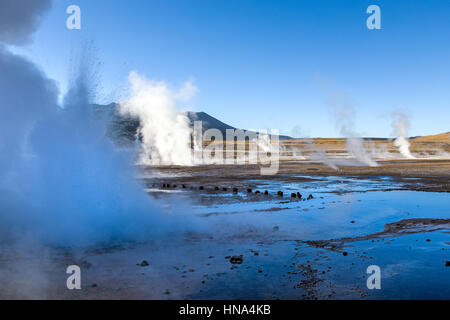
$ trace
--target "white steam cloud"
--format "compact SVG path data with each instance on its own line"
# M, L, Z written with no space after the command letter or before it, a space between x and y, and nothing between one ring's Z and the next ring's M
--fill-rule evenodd
M154 203L135 180L132 155L122 151L118 152L105 134L106 126L95 119L90 99L91 94L88 71L83 67L64 100L63 109L57 105L57 94L52 82L39 73L33 65L21 58L2 51L0 55L0 99L6 103L2 110L0 140L0 192L2 196L0 203L0 233L2 238L10 238L16 235L31 232L40 236L47 242L63 245L86 244L121 239L138 239L167 230L168 221L158 205ZM17 79L9 88L3 85L12 79Z
M399 111L395 111L391 113L393 118L392 125L393 130L394 128L394 133L396 137L394 144L398 148L401 155L406 158L413 159L415 158L411 153L409 148L410 144L408 140L408 132L410 124L409 120L407 115Z
M144 239L152 235L173 231L176 224L165 215L163 210L150 198L136 181L132 154L116 150L113 144L105 135L106 125L94 117L91 98L94 93L89 59L82 56L80 68L65 98L63 107L58 106L58 91L54 82L46 77L36 66L22 57L12 54L0 43L0 228L0 242L14 241L29 234L45 243L69 246L130 239L135 240ZM0 41L9 44L21 44L29 41L41 17L50 6L50 1L2 1L0 3ZM188 95L188 86L180 95Z
M337 126L340 134L347 139L346 149L350 156L354 157L357 160L362 163L373 167L379 165L372 158L370 154L365 150L362 139L355 129L354 120L355 110L348 100L346 94L342 92L337 92L327 100L327 104L334 110L334 114Z
M181 102L186 102L196 93L197 89L191 81L187 81L182 88L178 90L174 90L165 82L151 81L140 75L135 72L131 72L129 76L129 81L131 85L131 98L125 102L120 104L119 110L121 114L139 118L140 124L138 135L142 140L141 146L142 150L139 159L139 163L145 165L193 165L193 159L191 147L191 138L192 130L189 125L189 120L185 113L177 111L177 105Z
M37 28L43 16L51 7L51 0L0 0L0 41L8 44L17 45L22 45L31 41L32 34Z

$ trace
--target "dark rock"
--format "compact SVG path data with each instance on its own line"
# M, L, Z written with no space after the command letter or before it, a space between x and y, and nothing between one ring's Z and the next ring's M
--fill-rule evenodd
M176 185L171 186L174 188L175 188L178 186Z
M297 198L301 199L302 197L302 196L298 191L297 193Z
M214 190L217 191L219 191L219 187L217 186L215 186Z
M264 195L268 195L269 194L267 190L265 190L264 193Z
M236 194L238 193L238 189L237 188L233 188L233 193Z
M204 190L204 188L205 187L201 186L200 185L199 190Z
M291 198L296 198L296 193L291 193Z
M184 184L183 183L182 188L186 188L186 185Z
M256 192L255 190L255 194L260 194L260 191L258 189Z
M143 260L140 264L141 267L145 267L149 266L149 263L145 260Z
M229 261L230 261L231 264L242 264L243 260L243 255L238 255L240 256L232 256Z
M225 187L222 188L223 191L227 191L228 189Z

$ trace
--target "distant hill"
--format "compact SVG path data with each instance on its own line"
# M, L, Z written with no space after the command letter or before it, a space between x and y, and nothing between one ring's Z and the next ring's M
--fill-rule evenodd
M435 134L436 135L420 136L411 138L411 140L413 140L416 142L435 142L450 143L450 132L445 132L447 133Z
M116 103L112 103L108 105L93 105L99 117L108 119L112 122L108 129L108 134L115 139L121 141L121 142L134 141L139 127L139 120L134 118L121 116L118 112ZM189 111L185 113L189 121L190 126L192 129L194 125L194 121L202 121L202 129L203 133L207 130L213 128L220 130L224 138L226 137L226 130L231 129L235 130L236 128L223 122L204 112L195 112ZM292 140L292 137L281 135L279 140Z

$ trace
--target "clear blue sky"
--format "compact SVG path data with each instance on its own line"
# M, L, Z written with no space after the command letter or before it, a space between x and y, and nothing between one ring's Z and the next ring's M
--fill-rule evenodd
M450 1L345 1L183 0L139 1L99 0L57 0L36 34L32 44L16 50L26 55L36 63L65 90L71 60L84 42L92 41L97 58L102 62L100 73L102 102L109 102L120 98L130 70L135 70L155 80L165 80L177 86L192 76L199 91L187 108L197 111L204 111L234 126L244 128L277 128L288 135L296 125L307 136L338 136L331 110L325 104L328 95L337 90L346 92L356 111L355 121L357 131L366 136L390 136L392 132L390 113L396 109L405 110L411 117L411 136L450 131ZM65 29L66 9L69 4L78 4L82 11L82 29L78 31ZM366 25L366 9L371 3L381 6L381 30L367 30Z

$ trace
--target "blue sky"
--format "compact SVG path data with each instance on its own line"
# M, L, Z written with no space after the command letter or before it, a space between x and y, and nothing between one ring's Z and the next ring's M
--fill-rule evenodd
M197 111L204 111L231 125L242 128L278 128L283 133L292 134L292 128L297 127L304 136L338 136L332 111L324 101L336 91L345 91L354 108L356 130L364 136L392 136L390 112L400 109L410 115L411 125L410 135L424 135L450 131L450 22L448 16L450 1L345 1L183 0L140 1L98 0L57 0L36 33L33 43L23 48L13 49L34 61L65 90L71 66L83 44L89 41L95 49L94 54L101 63L99 70L100 85L99 100L105 103L123 98L128 73L134 70L154 80L165 80L176 86L193 77L199 92L186 108ZM73 3L81 7L82 14L82 30L66 30L66 8ZM366 26L366 9L371 3L381 7L381 30L369 30Z

